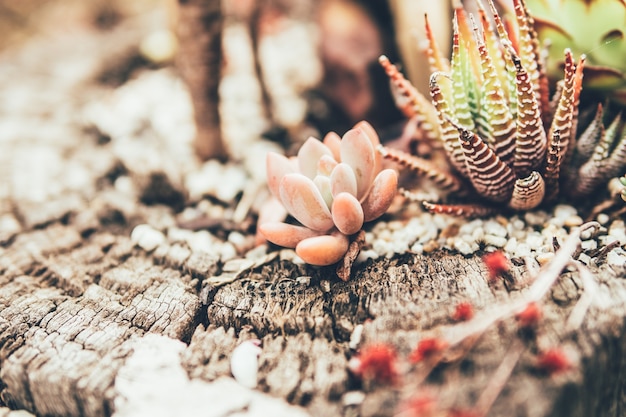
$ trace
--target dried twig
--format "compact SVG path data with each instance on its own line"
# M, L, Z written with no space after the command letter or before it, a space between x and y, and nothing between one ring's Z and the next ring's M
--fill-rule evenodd
M502 361L492 376L476 403L474 409L475 416L485 417L506 384L511 374L525 349L525 345L520 339L516 339L508 349Z
M583 293L569 315L566 325L566 329L570 331L578 329L581 325L588 310L592 303L597 292L598 287L589 269L583 264L576 262L574 264L578 270L584 287Z
M453 325L441 331L449 345L453 346L474 335L482 333L495 323L513 315L522 310L531 302L538 302L543 298L559 277L562 271L572 259L572 255L578 250L580 243L580 234L588 230L600 228L600 224L596 222L589 222L572 232L557 252L554 258L540 270L531 286L525 295L515 300L502 304L497 305L485 311L470 321Z

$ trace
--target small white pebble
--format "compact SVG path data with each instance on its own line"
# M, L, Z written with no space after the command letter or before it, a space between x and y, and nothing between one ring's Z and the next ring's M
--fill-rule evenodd
M483 241L485 237L485 233L483 228L476 228L472 233L472 239L475 241Z
M173 32L169 30L158 30L149 34L142 39L139 46L140 53L146 58L152 62L157 63L161 63L169 61L174 58L177 47L177 39Z
M418 254L422 254L424 251L424 245L420 243L416 242L411 246L410 250L414 253Z
M529 211L524 214L524 219L527 224L531 226L540 226L544 224L547 219L547 214L543 211Z
M365 399L365 393L361 391L349 391L342 395L342 403L344 407L353 407L361 405Z
M618 242L620 241L616 238L612 236L608 235L603 235L605 236L599 236L598 239L600 246L605 246L612 243L616 241Z
M608 252L606 259L608 264L617 274L624 275L626 272L626 252L620 248L616 248Z
M408 247L407 242L403 241L403 240L398 239L392 241L391 244L392 249L394 253L405 253L408 249Z
M511 219L507 225L507 229L516 230L520 230L524 229L525 225L524 221L523 221L516 216Z
M511 238L510 238L504 247L504 250L508 253L513 253L515 252L518 245L518 241L517 238L513 237Z
M581 244L581 248L586 251L586 250L590 250L595 249L598 247L596 240L590 239L591 240L582 241Z
M466 223L461 225L459 229L459 234L472 234L476 229L480 229L483 225L483 221L479 219Z
M143 249L148 252L152 251L160 245L166 242L165 235L159 231L146 224L141 224L134 228L131 234L131 241Z
M555 254L552 252L545 252L537 254L536 259L538 263L542 266L546 264L552 260L554 258Z
M442 230L450 225L450 219L448 216L437 214L435 214L432 218L433 223L436 227L437 229Z
M573 215L575 216L570 216L566 218L564 222L564 226L568 227L572 227L579 226L583 224L583 218L577 215Z
M594 232L592 229L585 229L587 230L583 230L580 234L580 239L583 241L591 239Z
M597 216L596 220L602 225L606 225L609 222L610 218L608 214L604 213L599 213Z
M268 246L266 244L262 244L262 245L257 246L246 252L245 257L245 258L255 260L259 259L267 255Z
M235 231L229 233L227 240L231 243L236 246L240 246L246 243L246 236L239 232Z
M524 241L532 250L536 250L540 248L544 243L544 238L539 232L535 232L533 231L527 235Z
M475 242L475 240L472 235L468 234L461 234L463 235L459 235L458 237L467 242L471 245L471 244Z
M515 249L515 257L523 257L530 256L531 254L531 250L528 244L524 243L525 242L520 242Z
M194 252L205 252L210 253L215 251L215 247L220 244L217 239L206 230L202 230L197 232L187 235L184 241L188 244L189 248ZM171 237L171 233L167 233L171 240L176 240Z
M6 234L15 234L20 232L21 228L20 224L15 217L11 214L6 214L0 216L0 231Z
M490 234L486 234L488 235L485 235L483 240L485 244L494 246L495 247L500 248L504 247L507 243L507 241L506 237L499 236L495 236Z
M588 255L584 253L581 253L578 258L578 261L586 265L589 265L591 261L591 257Z
M553 217L558 219L563 222L570 217L578 215L575 207L569 205L561 204L555 207L553 213Z
M193 237L194 233L193 231L176 227L171 227L167 229L167 234L168 240L172 243L182 242L186 242Z
M458 238L454 238L454 246L460 253L464 255L468 255L474 253L478 248L474 249L472 245L466 241L462 239Z
M372 249L370 249L366 250L361 250L356 260L357 263L361 263L364 262L369 259L377 259L379 258L379 254L375 251Z
M309 286L311 281L311 276L300 276L296 278L296 282L300 285Z
M425 243L429 241L434 240L438 237L438 229L437 227L434 223L430 222L425 224L425 229L423 234L419 237L418 242L423 243Z
M364 327L363 324L359 324L357 325L356 325L352 332L350 336L349 344L349 348L353 350L356 350L359 346L361 342L363 330Z
M561 238L566 234L565 230L560 227L553 224L547 224L546 227L542 228L540 232L545 239L552 240L553 237Z
M114 187L116 190L128 195L136 195L137 192L132 180L128 175L124 175L117 178L114 183Z
M392 236L391 230L385 229L383 230L382 230L377 234L377 238L380 240L383 240L387 241L391 240Z
M626 228L623 220L614 220L610 227L607 234L617 239L622 244L626 244Z
M536 251L539 253L549 253L554 251L554 247L551 241L549 242L547 242L543 245Z
M258 363L258 358L262 350L258 339L252 339L243 342L233 350L230 361L230 366L231 372L236 381L247 388L255 388L257 385Z
M506 237L507 233L507 231L505 227L496 221L494 220L490 220L486 222L485 221L484 228L485 234L489 234L495 236Z
M387 225L388 229L394 231L403 229L405 226L405 224L403 222L399 221L391 221L387 223Z
M220 245L218 250L219 252L221 261L226 261L235 258L237 255L237 251L233 244L229 242L227 242L221 245Z

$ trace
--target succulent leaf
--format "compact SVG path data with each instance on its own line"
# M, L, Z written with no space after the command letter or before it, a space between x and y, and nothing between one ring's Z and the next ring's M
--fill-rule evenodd
M347 163L338 163L330 175L330 179L332 195L336 197L340 193L346 192L355 196L357 195L357 180L353 170Z
M554 137L553 132L559 130L561 145L559 148L561 152L565 153L569 146L570 136L574 134L571 129L572 127L572 119L574 111L574 97L575 93L574 88L575 84L576 66L572 54L570 50L565 50L565 64L563 86L556 110L555 110L548 134L548 137ZM585 61L581 61L578 65L583 65Z
M297 220L305 226L317 231L323 232L327 231L333 227L333 223L330 211L326 203L317 187L313 181L304 175L297 173L284 175L280 183L279 189L281 201L289 213Z
M560 139L560 131L557 130L553 132L553 136L550 141L546 159L546 164L543 176L545 185L545 196L546 201L552 201L558 196L560 186L559 182L561 174L561 168L563 152L561 150L562 143Z
M415 156L406 154L401 151L381 146L378 148L380 153L387 159L391 160L421 176L427 178L444 191L462 193L463 191L463 182L457 177L437 166L431 161Z
M348 131L342 138L340 151L341 157L341 161L351 167L355 174L357 182L357 198L360 200L365 194L369 188L372 180L375 174L375 167L376 153L373 145L369 137L364 133L362 129L359 128Z
M537 207L543 200L545 193L545 185L544 180L540 174L536 171L532 171L529 176L525 178L517 179L515 183L509 206L516 210L526 210Z
M440 132L442 144L454 168L464 176L466 176L467 172L464 155L458 139L459 135L458 130L451 121L452 110L447 100L444 96L437 80L443 74L439 73L433 73L430 78L430 92L434 106L437 111L440 122Z
M511 168L501 161L497 154L477 135L461 127L459 127L461 145L464 151L467 170L469 174L469 178L477 192L494 202L505 202L510 199L515 180L515 173Z
M325 136L323 140L323 144L327 146L331 150L333 159L340 162L340 149L341 137L337 133L333 132L328 132Z
M605 127L603 123L603 119L604 113L602 104L599 102L594 119L591 122L580 136L575 146L576 152L577 162L589 159L593 153L596 145L605 134Z
M298 152L298 163L300 172L309 178L314 178L318 170L318 162L322 156L326 155L327 156L332 157L332 153L330 149L317 139L313 137L309 137L303 144Z
M347 192L341 192L335 196L332 206L331 211L334 223L339 231L347 235L351 235L357 232L362 228L364 220L364 213L361 204L354 195Z
M304 239L320 235L321 233L306 227L279 222L267 222L259 225L259 230L267 240L277 245L289 248L295 248L298 243Z
M329 177L324 175L317 175L313 180L313 181L320 193L324 201L329 209L331 206L333 201L333 197L331 181Z
M542 115L549 116L547 111L549 104L549 91L548 82L544 67L542 63L539 42L534 27L534 19L530 16L523 0L513 0L514 7L518 31L518 52L522 60L523 65L529 73L536 94L540 101L541 105ZM544 123L547 119L544 116Z
M547 139L541 118L540 104L527 71L522 65L521 61L514 50L508 48L510 58L515 67L516 75L516 79L515 83L517 108L515 149L514 162L513 166L516 173L519 177L525 177L532 171L540 168L543 159L545 155Z
M452 85L451 89L455 114L458 123L468 129L473 130L475 127L474 120L478 112L478 105L476 92L474 87L476 83L474 79L475 77L471 70L468 51L466 47L461 48L459 37L458 25L456 19L453 21L453 38L451 64L452 68L450 73L451 77Z
M515 143L516 129L513 117L508 104L505 93L499 78L492 58L487 47L478 32L478 28L474 26L474 32L477 45L483 79L481 90L483 94L480 100L480 120L486 121L486 126L479 124L478 131L503 163L511 166L515 153Z
M391 204L396 194L398 183L398 178L396 172L391 169L385 169L376 176L373 182L369 193L362 204L364 215L364 221L368 222L379 217L387 211Z
M323 155L318 162L317 170L317 174L321 175L330 176L333 169L337 166L338 162L332 157L327 155Z
M295 249L297 254L308 264L321 266L334 264L342 259L348 249L349 241L347 236L339 233L335 233L328 235L322 235L304 239L298 243Z
M279 184L283 177L287 174L298 172L293 162L283 155L273 152L268 152L266 156L266 162L267 180L268 186L271 192L276 198L280 199Z
M428 46L426 52L428 59L430 67L430 72L450 72L450 64L447 59L443 56L439 47L436 41L427 15L425 15L425 30L426 38L428 41Z
M380 144L380 139L377 133L373 127L366 121L360 121L353 127L356 129L361 129L362 132L370 141L374 150L374 167L373 169L374 173L378 173L382 168L382 157L376 150Z

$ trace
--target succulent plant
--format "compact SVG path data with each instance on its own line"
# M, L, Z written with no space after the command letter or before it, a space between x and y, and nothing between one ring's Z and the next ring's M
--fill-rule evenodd
M554 96L550 99L547 79L533 22L522 0L514 0L515 22L502 21L493 3L489 1L493 22L484 8L479 7L479 23L460 6L455 9L452 56L449 62L441 56L432 37L428 51L431 65L430 100L422 96L384 56L380 60L401 99L403 110L416 120L425 137L440 141L454 172L450 172L422 158L384 147L379 148L384 156L429 179L443 189L458 196L473 193L483 198L486 204L437 204L423 202L428 211L468 216L490 214L503 205L515 210L528 210L555 199L564 188L569 196L581 198L623 171L626 166L626 130L618 114L605 128L603 107L599 105L593 119L576 139L579 122L579 105L585 57L576 62L570 49L564 51L564 78L558 82ZM426 33L431 32L426 18Z
M360 122L341 138L335 133L330 133L321 141L311 136L298 151L297 157L291 159L273 152L268 153L266 158L268 186L274 197L281 201L287 211L299 224L272 221L259 224L259 231L270 241L280 246L295 248L297 254L306 262L313 265L330 265L340 261L348 250L351 236L361 231L364 223L376 219L387 211L396 193L397 187L397 172L392 169L382 169L382 157L375 151L380 142L375 130L366 122Z
M542 43L546 43L549 55L547 63L547 72L550 78L556 81L561 75L563 62L561 52L568 47L576 54L583 54L587 55L584 88L589 91L593 91L603 96L607 96L626 106L626 3L622 0L588 0L584 1L538 0L525 0L534 20L534 26Z

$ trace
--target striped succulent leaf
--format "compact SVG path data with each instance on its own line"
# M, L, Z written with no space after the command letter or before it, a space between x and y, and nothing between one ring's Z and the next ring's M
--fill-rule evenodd
M496 206L502 204L514 210L527 210L566 194L581 198L610 178L619 175L626 167L626 129L620 115L606 128L601 105L586 127L579 123L580 96L586 59L583 55L577 62L571 49L561 49L563 68L551 100L549 95L548 81L534 21L523 0L513 0L513 9L503 20L493 3L489 0L489 13L480 5L477 20L460 6L454 10L451 63L440 57L439 49L430 36L427 51L432 72L430 83L431 100L428 104L387 59L381 59L381 63L399 90L419 99L412 99L412 114L432 115L436 113L438 129L429 130L428 135L439 139L453 169L452 173L442 170L425 160L390 149L378 148L383 156L430 180L450 193L461 195L465 177L475 194L486 199L486 205ZM431 211L462 215L481 215L488 211L475 205L440 205L428 203L424 206ZM426 18L427 35L431 29ZM435 125L430 118L429 128Z

